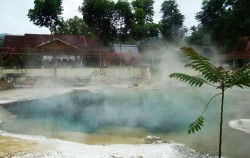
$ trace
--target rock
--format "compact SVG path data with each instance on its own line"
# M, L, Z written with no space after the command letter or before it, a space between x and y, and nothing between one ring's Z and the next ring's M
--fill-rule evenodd
M186 155L185 158L217 158L217 156L211 156L208 154L203 154L193 149L190 149L188 146L181 144L178 145L178 144L174 146L175 150L176 150L182 155Z
M5 155L5 153L1 152L0 153L0 157L4 157Z
M145 145L146 144L160 144L165 142L159 137L155 136L148 135L150 136L146 136L146 138L144 138Z

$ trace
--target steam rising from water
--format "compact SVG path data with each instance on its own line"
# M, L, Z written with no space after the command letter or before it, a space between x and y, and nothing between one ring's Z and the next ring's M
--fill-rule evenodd
M11 104L6 106L1 106L11 115L16 115L16 117L6 121L1 124L1 129L15 133L39 135L44 135L50 137L55 137L59 132L94 133L100 133L104 129L111 129L115 127L142 128L147 130L151 133L157 134L164 133L169 137L174 136L170 139L188 144L193 147L207 153L216 154L217 148L217 142L219 119L219 97L212 101L205 115L205 126L202 131L189 137L186 132L188 125L192 122L199 116L208 100L214 94L209 89L203 90L184 87L169 87L159 90L146 90L114 89L110 88L104 89L103 93L77 92L44 99L30 101ZM248 150L250 145L246 138L239 133L229 128L226 123L230 120L243 118L247 116L250 112L248 104L248 94L241 91L236 92L240 95L235 96L235 91L229 92L227 96L224 123L225 127L224 134L225 138L231 138L224 140L224 145L227 150L224 152L237 157L240 153L232 152L232 146L240 146L242 153L250 154ZM113 135L123 131L113 131Z
M26 124L26 126L34 126L29 128L37 129L37 124L42 124L42 125L53 129L54 126L61 130L68 131L85 132L95 132L108 126L116 126L120 127L124 126L131 127L138 127L145 128L152 132L167 132L183 130L190 121L190 113L185 113L188 109L202 102L203 98L192 96L187 97L181 93L185 92L190 94L195 91L188 89L178 89L176 90L170 89L150 91L117 90L114 92L113 90L105 93L90 93L86 92L69 94L46 99L42 99L33 101L17 103L3 107L10 112L17 115L17 119L14 127L12 123L3 127L9 130L14 130L26 132L25 128L22 130L24 121L28 119L36 123L30 124ZM200 108L196 109L194 107L192 111L198 115ZM175 99L170 99L176 96L176 92L181 94ZM13 127L16 129L11 129Z
M169 78L169 74L170 74L174 72L178 72L187 74L191 75L195 75L198 73L193 70L189 68L184 68L186 64L190 63L181 51L180 47L172 45L167 45L169 46L159 48L153 52L149 53L151 54L150 58L155 58L156 62L151 65L154 65L156 70L157 70L157 73L154 73L155 77L154 79L158 81L161 85L170 86L176 86L181 83L179 83L174 80ZM221 60L218 55L218 51L214 48L208 48L198 47L194 49L196 50L196 51L204 56L206 56L212 60L210 61L216 65L221 65Z

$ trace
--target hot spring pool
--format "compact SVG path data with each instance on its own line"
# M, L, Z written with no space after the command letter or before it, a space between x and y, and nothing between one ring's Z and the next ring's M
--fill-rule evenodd
M187 126L199 116L207 102L216 92L211 92L207 88L205 92L199 89L187 88L182 87L180 88L170 88L158 90L142 90L118 89L106 89L99 93L93 93L85 91L70 93L44 99L39 99L31 101L26 101L0 106L0 114L5 114L4 122L0 125L0 129L6 131L20 134L37 135L91 144L103 144L126 143L130 144L143 143L143 138L148 135L156 135L168 140L184 143L202 152L216 155L218 151L219 125L219 106L220 102L219 97L212 101L205 115L205 126L202 131L192 135L187 135ZM232 90L227 92L225 105L223 147L223 155L230 157L240 157L242 158L250 156L250 135L229 128L227 122L232 119L249 118L250 114L249 98L250 96L249 91Z

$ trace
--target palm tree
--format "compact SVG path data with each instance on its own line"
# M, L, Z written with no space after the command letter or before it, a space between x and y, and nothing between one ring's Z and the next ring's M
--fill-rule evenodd
M199 131L203 125L204 118L203 115L207 108L211 100L220 95L221 96L220 121L219 145L219 152L218 156L221 158L222 135L223 115L224 101L225 91L230 88L237 86L244 89L244 86L250 87L250 65L243 66L245 67L232 69L227 70L221 66L218 67L211 63L209 59L203 56L198 53L192 48L188 47L184 47L182 50L184 54L192 62L186 66L191 68L198 72L201 77L192 76L181 73L174 73L170 74L170 78L175 78L179 80L187 83L192 86L196 86L200 87L204 84L214 87L221 90L221 92L213 96L208 102L204 110L197 120L189 125L188 133L195 133L195 131Z

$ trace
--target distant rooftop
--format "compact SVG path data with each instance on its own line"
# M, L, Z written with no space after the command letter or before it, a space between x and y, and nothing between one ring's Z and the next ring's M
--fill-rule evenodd
M113 48L116 54L117 53L130 53L134 55L139 55L138 47L135 45L125 45L115 44L114 43Z
M38 46L40 46L46 43L49 43L53 38L64 43L73 47L79 48L81 49L88 48L86 49L97 48L98 46L98 44L97 39L89 38L88 38L83 35L58 35L40 34L25 34L24 36L10 35L5 35L3 47L20 48L34 48Z

